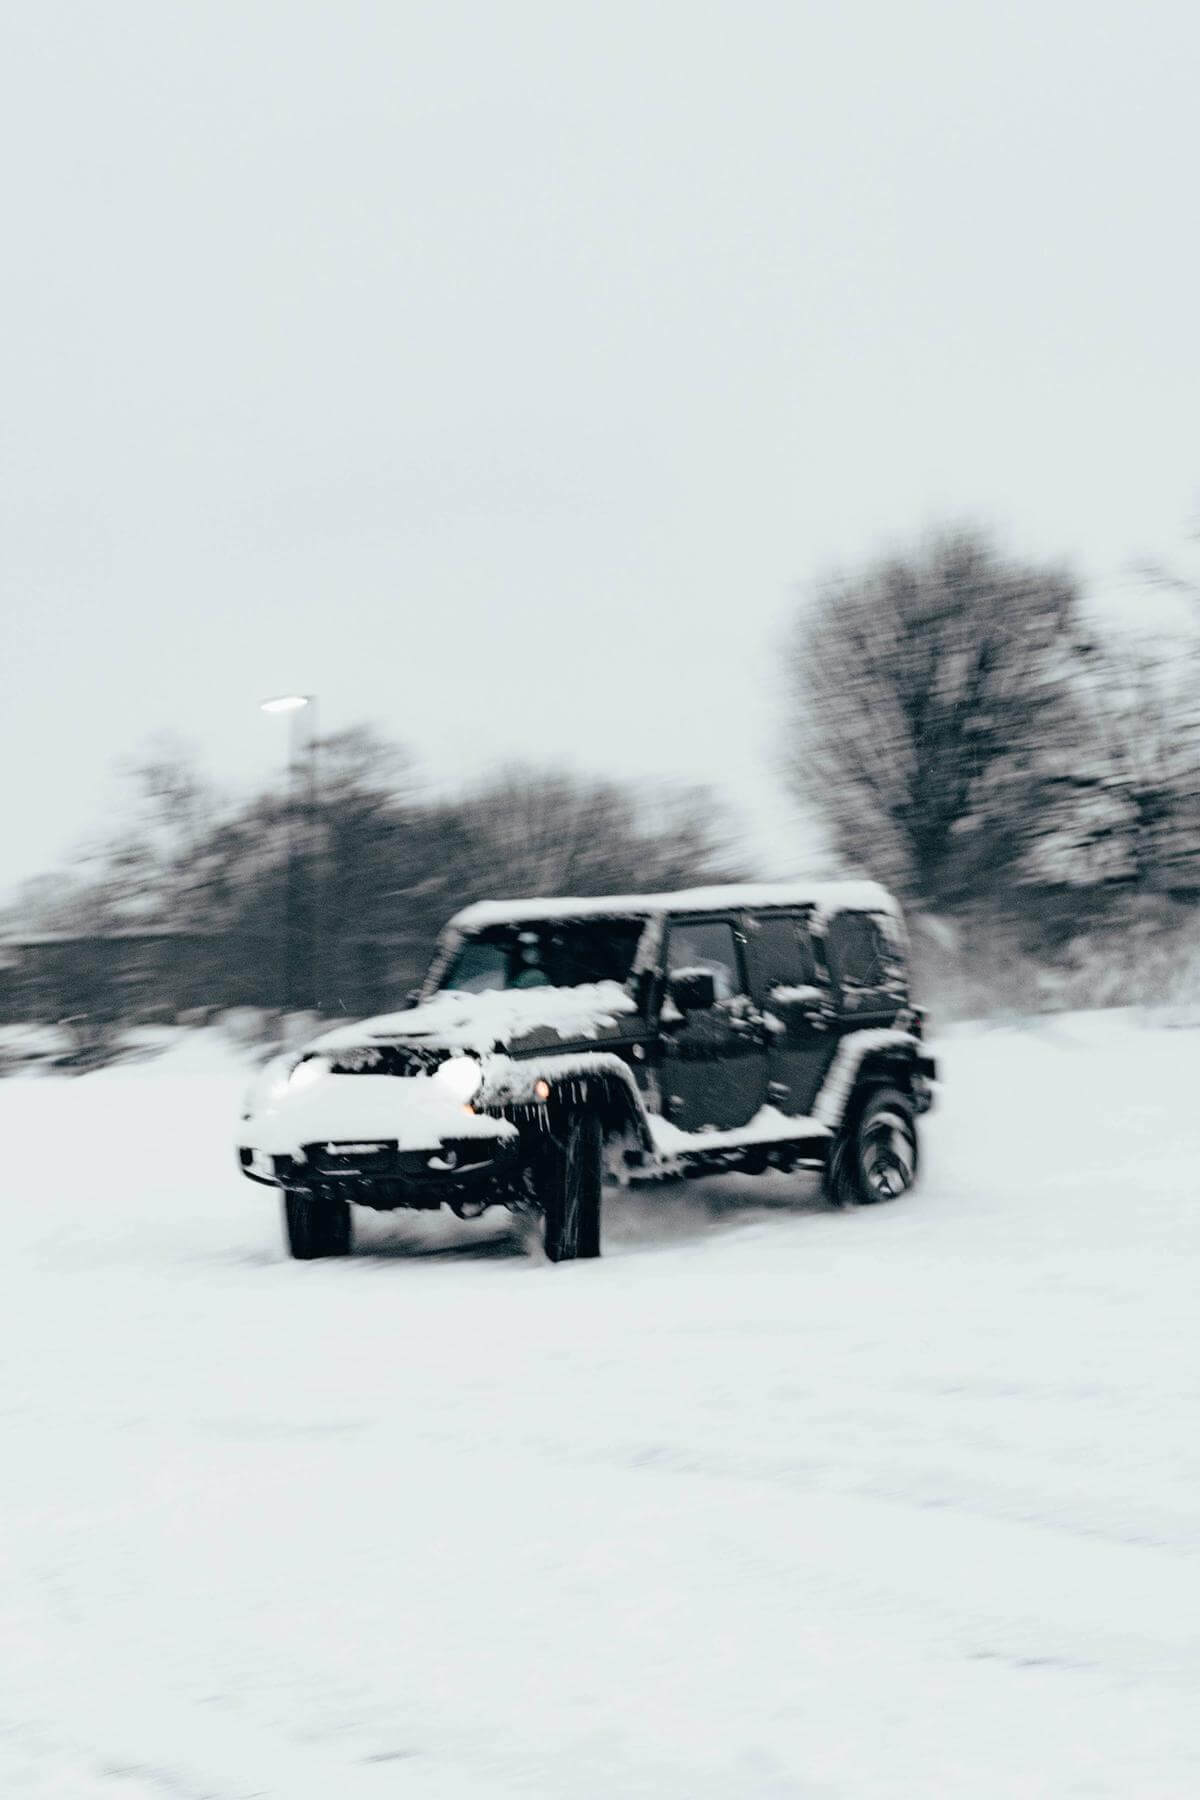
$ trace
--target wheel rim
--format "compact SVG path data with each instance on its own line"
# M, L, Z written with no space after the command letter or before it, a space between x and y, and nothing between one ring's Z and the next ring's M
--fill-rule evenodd
M910 1122L899 1112L879 1112L867 1122L860 1142L860 1165L864 1185L874 1197L881 1200L895 1197L912 1185L916 1161L915 1137Z

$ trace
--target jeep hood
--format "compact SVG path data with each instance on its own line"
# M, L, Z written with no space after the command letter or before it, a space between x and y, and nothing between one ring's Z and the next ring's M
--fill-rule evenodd
M324 1052L362 1048L378 1043L410 1043L424 1047L483 1055L520 1045L529 1049L606 1036L637 1011L633 998L615 981L568 988L545 987L477 993L442 992L408 1010L374 1017L324 1033L310 1043L309 1049Z

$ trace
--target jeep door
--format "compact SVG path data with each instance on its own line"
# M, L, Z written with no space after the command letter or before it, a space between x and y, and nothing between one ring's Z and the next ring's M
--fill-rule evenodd
M734 1128L748 1122L764 1103L766 1092L766 1045L762 1020L751 998L745 964L745 939L740 920L733 915L671 918L666 925L663 968L664 982L659 1018L659 1045L663 1116L684 1131ZM682 1012L672 999L672 986L698 974L713 977L712 1005Z
M786 1115L808 1116L837 1046L833 1000L826 970L817 960L805 912L772 911L759 914L746 921L752 997L766 1021L768 1100Z

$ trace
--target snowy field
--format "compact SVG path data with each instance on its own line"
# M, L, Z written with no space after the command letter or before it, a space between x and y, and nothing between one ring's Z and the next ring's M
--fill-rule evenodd
M876 1796L1172 1798L1200 1794L1200 1106L1200 1034L1103 1014L1023 1030L963 1031L938 1046L947 1083L926 1131L924 1184L896 1205L835 1215L796 1181L720 1181L609 1198L604 1261L556 1268L519 1258L496 1224L371 1218L349 1263L285 1261L273 1196L239 1179L230 1149L242 1074L202 1035L157 1063L81 1078L0 1081L7 1160L0 1283L4 1336L0 1710L0 1795L62 1800L517 1800L869 1800Z

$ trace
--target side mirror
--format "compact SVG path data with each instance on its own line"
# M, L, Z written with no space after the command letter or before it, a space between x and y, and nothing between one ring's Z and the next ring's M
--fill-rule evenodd
M709 1009L715 1004L716 994L714 977L710 972L697 969L679 971L671 977L669 988L670 997L679 1012L684 1015Z

